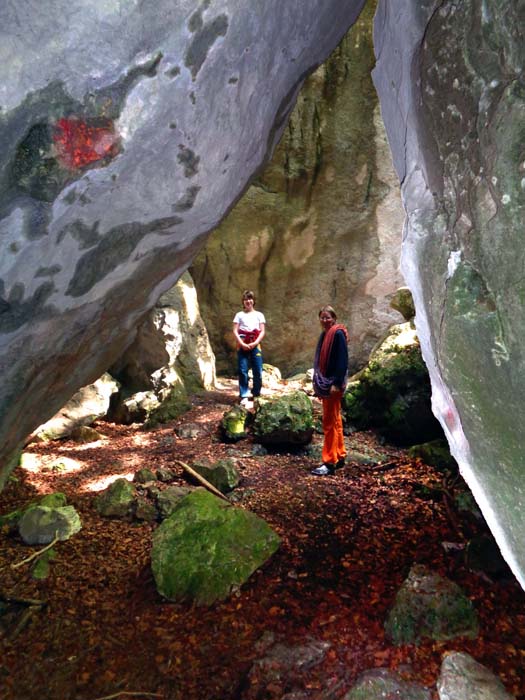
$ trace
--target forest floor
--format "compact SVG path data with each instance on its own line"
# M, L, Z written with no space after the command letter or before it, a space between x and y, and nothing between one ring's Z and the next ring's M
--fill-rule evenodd
M62 491L79 512L84 527L68 541L58 543L48 579L33 581L30 563L11 568L39 548L24 546L18 536L2 534L0 545L0 667L0 697L4 700L93 700L122 697L180 700L275 700L287 697L337 700L344 697L361 671L377 667L397 669L403 677L434 689L444 653L463 650L494 671L517 700L525 700L525 594L512 576L494 580L466 569L461 551L443 547L443 542L461 544L485 526L456 512L439 489L441 474L420 461L407 458L406 451L381 443L370 433L356 433L346 438L350 449L381 456L369 466L351 462L332 477L310 476L315 460L303 454L275 453L254 457L250 438L233 445L221 442L219 425L223 412L237 400L234 382L224 381L222 389L194 396L191 410L176 421L151 430L100 422L95 426L104 437L98 442L82 445L69 440L32 444L25 450L35 456L26 469L19 468L0 496L0 513L4 514L46 493ZM130 476L141 468L174 467L178 474L175 484L186 484L183 472L172 460L190 461L202 457L236 456L243 479L234 493L237 504L263 517L282 538L282 546L266 565L228 599L206 608L164 601L156 591L150 567L150 547L154 524L103 519L92 506L95 494L117 476ZM382 628L395 596L413 563L423 564L458 583L472 600L481 621L477 639L458 638L447 642L424 641L417 645L392 646ZM300 645L309 640L325 641L329 646L318 666L305 664L297 677L262 677L264 664L254 664L273 644ZM45 467L58 457L74 459L77 466L57 473ZM194 422L203 429L198 437L178 438L177 427ZM36 599L46 604L29 606L13 599ZM316 432L313 443L320 444L323 437Z

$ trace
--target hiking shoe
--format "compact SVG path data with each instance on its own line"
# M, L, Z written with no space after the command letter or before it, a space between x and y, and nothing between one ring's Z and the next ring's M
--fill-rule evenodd
M339 469L345 466L345 458L343 457L337 461L335 465L335 469Z
M334 465L330 464L324 463L323 464L315 468L310 472L312 475L321 476L334 475Z

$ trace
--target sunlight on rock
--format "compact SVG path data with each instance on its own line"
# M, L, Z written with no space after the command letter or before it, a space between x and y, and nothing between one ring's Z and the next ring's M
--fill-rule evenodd
M105 489L112 483L118 479L122 478L132 482L134 475L133 471L125 474L115 474L106 476L87 482L84 486L82 490L85 491L97 492Z

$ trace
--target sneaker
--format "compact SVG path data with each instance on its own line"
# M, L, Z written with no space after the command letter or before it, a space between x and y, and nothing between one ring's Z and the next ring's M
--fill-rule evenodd
M335 465L335 469L339 469L344 467L345 465L345 458L343 457L338 460Z
M247 408L250 403L250 399L249 397L245 397L240 400L240 404L241 406Z
M317 467L310 472L312 475L321 476L334 475L334 465L325 463L324 463L318 467Z

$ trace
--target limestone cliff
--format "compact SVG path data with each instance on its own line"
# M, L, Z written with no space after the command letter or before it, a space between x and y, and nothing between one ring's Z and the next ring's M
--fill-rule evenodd
M403 215L397 178L394 171L370 74L374 64L372 25L375 2L369 2L359 19L328 60L305 83L273 159L213 235L191 268L198 291L199 301L221 371L235 367L231 323L244 288L256 290L258 306L266 315L265 360L279 367L285 376L310 367L318 331L317 314L319 304L332 303L351 332L350 356L353 369L364 364L372 348L387 326L401 319L388 305L390 297L403 282L398 267Z

